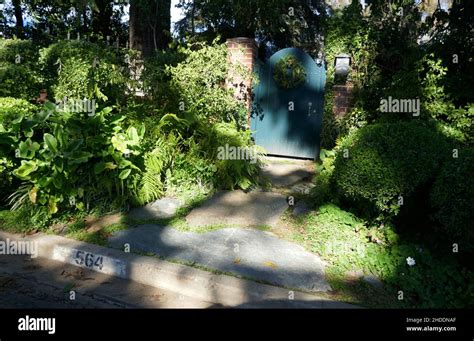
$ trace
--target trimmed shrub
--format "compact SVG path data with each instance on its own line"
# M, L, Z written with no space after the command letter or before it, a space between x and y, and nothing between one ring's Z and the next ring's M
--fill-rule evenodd
M400 198L405 203L416 191L433 179L443 159L446 159L449 152L447 148L447 139L439 133L436 126L428 122L414 121L415 122L379 123L367 126L350 135L342 141L335 162L335 168L333 176L334 183L340 193L354 205L369 216L380 215L386 218L396 216L400 209Z
M431 194L431 204L435 211L433 215L437 223L435 226L442 234L448 236L450 241L458 243L461 249L467 250L469 252L474 252L474 227L473 223L474 219L474 177L472 176L474 161L474 148L469 148L459 151L459 157L450 159L450 161L446 162L435 182Z
M119 50L84 41L61 41L41 50L40 62L45 86L52 92L55 99L60 100L66 97L74 99L95 99L106 102L114 102L122 98L125 92L128 78L128 68L125 62L126 56L122 56Z
M32 41L14 39L12 40L0 39L0 97L9 97L22 98L27 100L31 100L38 97L40 88L38 61L39 54L38 49Z

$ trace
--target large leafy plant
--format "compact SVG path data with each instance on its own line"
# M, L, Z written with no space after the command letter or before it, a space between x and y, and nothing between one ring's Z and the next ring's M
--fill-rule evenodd
M12 122L16 120L17 116L21 114L26 115L30 113L35 113L37 110L37 106L31 104L26 100L10 97L0 98L0 134L6 135L6 131L12 126ZM0 153L0 204L4 202L4 201L13 191L15 184L12 177L11 171L15 168L15 164L12 158L7 156L5 153ZM4 141L8 143L8 140Z
M28 201L37 206L47 207L49 215L55 214L62 206L84 210L91 201L116 198L123 203L126 202L130 187L129 177L140 170L132 161L140 154L139 145L145 130L131 127L125 130L120 124L125 118L119 115L112 115L112 108L108 107L92 115L57 112L54 105L48 103L40 113L32 115L20 114L12 123L11 127L0 132L0 145L5 153L14 159L18 166L11 173L23 183L20 189L12 195L13 208L18 208Z

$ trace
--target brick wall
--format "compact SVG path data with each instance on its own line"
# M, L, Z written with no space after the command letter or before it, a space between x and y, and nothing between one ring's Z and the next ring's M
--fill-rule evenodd
M336 118L343 118L350 108L352 104L353 96L352 92L353 92L353 84L346 84L342 85L333 85L333 93L334 97L333 102L333 113Z
M242 65L252 72L254 69L258 52L258 48L253 38L237 37L239 38L234 38L228 39L226 43L228 52L229 61L235 65ZM230 73L227 80L227 86L234 89L235 96L240 100L245 101L248 109L249 117L250 119L250 113L252 102L252 86L251 79L243 79L237 75Z

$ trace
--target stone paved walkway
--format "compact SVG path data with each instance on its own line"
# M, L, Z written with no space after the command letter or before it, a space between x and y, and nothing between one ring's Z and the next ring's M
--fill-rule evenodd
M108 240L111 247L123 248L124 244L130 244L131 251L150 252L165 258L189 262L224 272L228 272L256 280L264 281L276 285L312 292L329 290L330 288L324 278L324 265L316 255L306 251L299 245L278 238L270 233L254 229L232 228L225 228L205 233L183 232L170 227L162 227L155 225L144 225L136 228L118 232Z
M312 161L287 159L273 158L267 158L267 165L262 169L263 173L270 181L274 187L278 188L287 187L310 177L314 174L314 166Z
M330 288L324 277L324 264L316 255L304 250L300 245L280 239L271 233L247 227L271 227L278 223L279 219L288 207L287 197L281 193L257 191L246 193L242 191L220 191L200 206L192 210L185 219L190 228L217 225L224 228L205 233L185 232L169 227L163 227L156 225L144 225L131 229L115 233L109 240L111 246L121 248L128 243L133 251L150 252L165 258L194 263L208 268L230 273L281 286L309 291L326 291ZM288 189L290 193L305 192L298 188L313 175L312 162L280 159L271 159L264 172L275 187ZM308 210L304 207L300 207L301 214Z
M191 211L186 218L188 225L192 227L211 225L224 225L248 227L252 226L256 227L264 225L269 226L273 226L278 222L279 218L288 207L287 200L285 196L281 194L269 192L254 192L246 193L242 191L221 191L216 194L201 206Z

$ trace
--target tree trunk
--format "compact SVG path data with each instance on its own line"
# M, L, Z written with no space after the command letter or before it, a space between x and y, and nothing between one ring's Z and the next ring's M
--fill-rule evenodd
M139 51L143 51L143 42L142 23L140 19L139 6L138 0L133 0L130 2L129 17L129 44L131 49L134 49Z
M82 30L83 34L86 35L88 31L87 18L87 7L84 7L82 10L82 19L83 17Z
M104 40L106 37L112 35L112 28L111 30L112 24L111 19L113 15L113 10L112 3L107 0L95 0L96 7L97 7L93 14L91 26L94 33L101 35Z
M193 37L195 34L195 0L192 0L192 4L191 19L191 31Z
M141 52L143 57L150 57L156 49L163 49L167 47L170 40L170 36L171 14L170 15L171 0L132 0L130 4L129 39L130 47Z
M24 37L23 21L21 5L21 0L12 0L12 2L14 9L14 13L16 20L16 33L17 37L22 38Z

